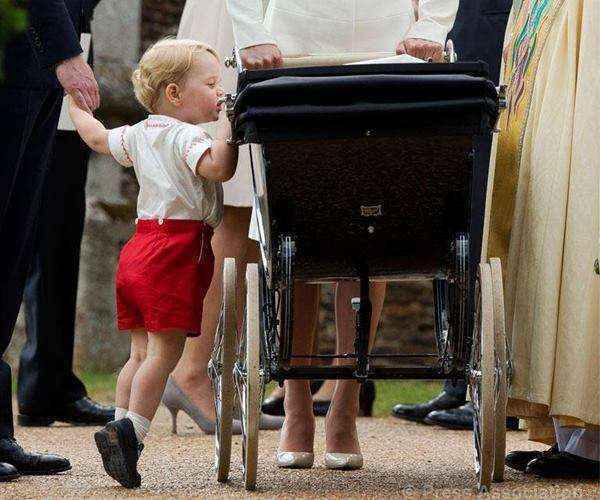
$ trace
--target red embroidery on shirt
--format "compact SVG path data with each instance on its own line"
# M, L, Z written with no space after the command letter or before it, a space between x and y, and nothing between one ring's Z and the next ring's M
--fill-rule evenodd
M148 128L165 128L169 126L169 124L168 123L154 122L147 121L145 125L147 129Z
M183 155L183 159L187 164L188 157L191 151L195 145L204 143L207 140L203 137L197 137L193 139L186 145L186 147ZM204 133L205 137L209 134Z
M125 144L125 140L124 136L125 132L128 127L123 127L121 134L121 145L127 160L130 164L133 164L132 158L130 156L126 148Z

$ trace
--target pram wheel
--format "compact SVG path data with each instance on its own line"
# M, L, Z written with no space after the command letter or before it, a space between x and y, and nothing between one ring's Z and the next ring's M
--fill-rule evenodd
M494 466L494 430L495 391L494 389L495 369L494 309L494 301L491 269L489 264L480 264L478 277L476 282L475 297L474 326L469 377L469 384L474 412L474 419L473 426L475 450L475 463L479 492L489 492Z
M223 292L220 318L215 337L213 352L208 367L208 372L212 382L214 394L215 412L215 467L218 482L225 482L228 478L230 466L234 393L233 368L236 350L237 336L236 289L236 270L235 259L226 258L224 263L223 276Z
M494 446L495 448L493 480L498 482L503 481L504 477L506 446L506 424L507 402L507 357L508 351L505 326L505 312L501 260L493 257L489 262L491 270L494 301L494 327L495 349L495 428Z
M260 414L260 407L263 391L263 381L260 369L260 313L258 264L248 264L246 274L246 285L247 289L245 325L244 333L241 340L235 371L236 386L240 403L243 440L243 460L245 489L254 491L256 484L258 453L258 437Z

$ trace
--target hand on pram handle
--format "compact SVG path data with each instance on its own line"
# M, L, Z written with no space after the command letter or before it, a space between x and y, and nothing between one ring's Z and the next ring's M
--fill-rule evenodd
M278 48L273 45L261 45L242 50L254 50L251 54L245 57L235 48L232 57L225 59L225 66L238 68L238 72L247 69L264 69L276 67L290 68L316 66L334 66L355 63L369 60L389 58L406 52L404 46L401 52L362 52L331 54L298 54L282 57ZM452 40L447 40L445 51L442 54L442 61L446 63L456 63L458 59ZM429 58L426 62L434 62L433 58Z

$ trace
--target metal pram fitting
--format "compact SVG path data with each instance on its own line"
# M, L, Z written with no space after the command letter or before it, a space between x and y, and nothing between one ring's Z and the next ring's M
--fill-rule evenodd
M235 260L226 258L223 273L223 303L209 373L213 381L217 419L216 434L216 469L219 482L228 480L235 386L241 411L245 487L250 490L256 486L260 407L266 382L290 379L467 379L475 412L474 434L478 490L488 491L492 480L502 481L504 472L506 400L509 365L505 331L501 261L482 257L489 165L474 152L475 142L492 136L504 99L488 78L485 63L373 64L329 66L322 56L316 60L317 67L301 67L292 61L280 69L245 71L238 60L238 93L228 98L228 113L232 122L233 140L251 145L256 220L261 254L261 263L247 265L244 328L237 333ZM360 295L351 302L356 313L355 351L337 355L355 361L345 366L321 366L310 362L336 356L296 356L292 351L293 298L295 281L319 283L345 279L360 281ZM369 280L394 281L432 279L434 290L436 354L373 355L368 350L370 317ZM377 365L377 358L394 358L400 366ZM353 59L368 59L363 53Z

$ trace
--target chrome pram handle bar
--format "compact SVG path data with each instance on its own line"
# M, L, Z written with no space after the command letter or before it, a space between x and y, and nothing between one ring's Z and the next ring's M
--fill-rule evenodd
M316 54L301 54L289 55L283 58L282 68L310 67L319 66L335 66L356 63L362 61L367 61L392 57L397 55L391 52L361 52L359 53ZM448 40L443 56L443 62L448 63L454 63L458 59L452 40ZM225 67L238 68L238 71L242 71L241 58L238 50L236 48L232 57L225 59Z

